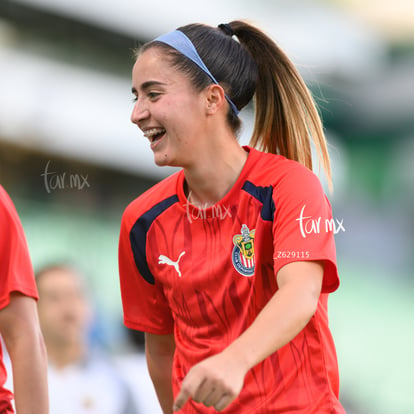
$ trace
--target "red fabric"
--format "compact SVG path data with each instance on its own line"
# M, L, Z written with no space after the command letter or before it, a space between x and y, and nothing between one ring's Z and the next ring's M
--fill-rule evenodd
M323 260L326 264L322 291L317 312L302 332L288 344L252 369L247 375L241 395L222 413L344 413L338 400L339 386L335 347L328 327L327 308L327 294L339 286L333 232L325 228L325 221L331 219L331 209L317 177L309 170L297 163L276 155L262 153L247 147L249 153L248 159L236 183L226 196L215 206L200 211L188 204L183 190L184 176L182 171L164 180L129 205L122 218L119 251L119 268L125 323L128 327L156 334L169 334L174 332L177 346L173 370L173 389L176 394L184 377L191 366L209 356L218 353L241 334L254 320L260 311L277 290L276 273L283 265L295 260ZM182 413L211 413L216 412L191 401L183 408ZM140 272L144 261L153 283L146 272L147 281ZM312 225L311 219L319 220L320 226ZM140 249L144 249L144 255L136 254ZM166 208L165 200L171 200Z
M0 287L0 309L4 308L9 304L10 298L10 293L16 291L28 296L38 299L38 295L34 279L33 269L24 232L19 218L12 201L1 185L0 188ZM10 402L13 396L10 391L6 390L3 386L6 380L7 374L4 366L1 347L0 348L0 411L8 409L4 413L13 412Z

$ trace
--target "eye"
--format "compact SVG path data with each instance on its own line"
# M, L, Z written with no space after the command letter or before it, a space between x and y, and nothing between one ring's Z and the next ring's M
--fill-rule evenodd
M148 92L148 94L147 95L150 100L156 100L160 95L160 93L156 92Z
M131 90L132 96L133 94L132 102L136 102L138 98L138 92L136 88L134 87L132 87Z

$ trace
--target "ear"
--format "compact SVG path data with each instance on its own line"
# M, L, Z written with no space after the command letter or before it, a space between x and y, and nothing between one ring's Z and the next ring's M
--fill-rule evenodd
M211 84L206 90L206 114L212 115L226 107L226 101L225 94L223 88L219 85L215 84Z

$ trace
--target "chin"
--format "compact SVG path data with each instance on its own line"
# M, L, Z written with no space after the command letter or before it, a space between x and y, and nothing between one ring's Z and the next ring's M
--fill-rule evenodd
M168 157L158 156L154 156L154 161L157 166L169 166L170 164L168 160Z
M171 166L175 167L180 165L178 163L177 165L177 160L173 157L172 157L167 153L154 153L154 161L157 166Z

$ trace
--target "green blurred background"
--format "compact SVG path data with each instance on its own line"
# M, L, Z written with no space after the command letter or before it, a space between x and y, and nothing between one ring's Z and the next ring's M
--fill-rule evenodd
M306 1L259 0L197 3L181 0L176 2L104 1L0 0L0 182L12 197L23 223L35 268L62 260L73 262L82 270L89 282L98 313L96 335L115 355L123 350L128 338L123 326L117 267L117 247L120 221L125 205L173 170L154 168L151 153L141 134L129 121L132 105L130 86L133 48L143 42L186 23L198 21L214 25L240 18L247 18L262 27L282 46L297 65L317 100L325 125L333 163L334 193L330 195L335 218L343 221L344 229L336 237L341 286L330 298L331 327L336 341L342 385L341 398L349 414L409 414L414 412L412 344L414 340L413 268L414 260L414 4L411 0L383 1L364 0ZM251 111L242 114L245 125L240 141L247 142L252 123Z

